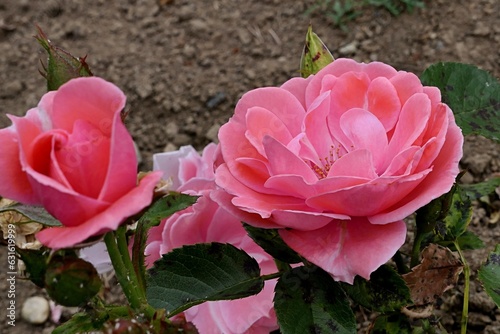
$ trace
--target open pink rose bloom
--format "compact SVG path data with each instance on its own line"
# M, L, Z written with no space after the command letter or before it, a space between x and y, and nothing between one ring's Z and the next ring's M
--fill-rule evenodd
M164 254L175 248L197 243L210 242L230 243L236 247L242 249L258 261L262 274L269 274L278 271L271 256L264 252L247 234L239 220L212 200L211 195L216 188L213 167L216 154L216 144L210 144L205 149L202 157L190 146L184 146L178 151L159 154L154 155L154 168L163 171L165 178L171 178L175 190L193 195L201 196L193 206L181 211L162 221L161 225L150 230L146 248L146 261L150 266ZM277 280L265 281L265 287L259 294L242 299L235 300L206 302L200 305L192 307L184 312L186 320L193 323L201 334L217 334L221 333L230 334L244 333L253 334L266 334L278 328L273 306L274 287Z
M162 173L148 174L137 186L137 159L133 142L120 117L126 99L121 90L114 85L95 76L70 80L56 91L45 94L37 107L28 111L25 117L9 116L13 125L0 131L0 141L2 145L2 153L0 157L0 195L26 204L43 205L64 226L45 229L37 234L37 238L46 246L58 249L72 246L92 236L116 229L126 218L138 212L151 203L154 186Z
M347 59L337 59L318 73L305 79L295 77L281 86L256 89L245 94L237 104L234 115L219 131L221 153L224 161L216 171L216 182L222 189L212 196L242 220L257 227L280 229L280 235L289 246L308 260L326 270L337 280L352 283L356 274L368 279L371 273L391 258L405 241L406 229L403 219L434 199L450 190L459 171L458 163L462 155L463 136L449 107L441 102L440 90L434 87L423 87L417 76L378 62L363 64Z

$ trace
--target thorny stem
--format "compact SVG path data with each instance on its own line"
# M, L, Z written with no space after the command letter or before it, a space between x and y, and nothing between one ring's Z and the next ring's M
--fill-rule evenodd
M454 245L459 255L464 267L463 272L464 270L464 289L463 306L461 324L461 334L467 334L468 313L468 309L470 289L470 268L463 254L457 241L454 241Z
M144 290L139 288L137 277L135 272L129 255L125 233L126 226L122 225L117 231L108 232L104 237L108 252L116 274L117 279L122 288L125 295L133 310L139 313L144 313L149 319L154 315L155 311L151 306L147 304L146 298Z

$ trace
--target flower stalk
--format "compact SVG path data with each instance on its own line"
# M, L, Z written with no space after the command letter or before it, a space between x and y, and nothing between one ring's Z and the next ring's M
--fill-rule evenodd
M115 231L108 232L104 237L108 252L112 262L119 283L122 287L124 293L133 310L139 313L143 313L146 317L151 318L156 311L147 303L145 291L139 287L138 279L128 252L127 242L125 233L127 228L123 225Z
M463 265L464 279L464 288L463 307L461 321L461 334L467 334L468 314L469 297L470 291L470 268L457 241L454 241L454 245L457 250L458 254Z

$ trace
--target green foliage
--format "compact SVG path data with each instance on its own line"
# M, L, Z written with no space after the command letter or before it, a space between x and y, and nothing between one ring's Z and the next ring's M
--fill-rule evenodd
M356 333L356 324L354 315L350 307L349 302L339 283L334 281L330 275L317 267L297 267L283 274L276 285L274 303L276 313L282 334L323 333Z
M419 234L428 233L434 230L438 221L442 220L446 217L449 212L452 202L453 196L456 190L456 185L454 185L451 190L447 193L433 200L429 203L416 211L416 217L417 233Z
M392 15L397 16L401 14L402 12L407 11L411 14L415 8L423 8L425 5L423 1L417 0L364 0L365 4L377 7L382 7L391 13Z
M407 317L399 312L396 312L392 314L387 314L378 316L375 321L370 331L370 334L407 334L412 333L412 327Z
M52 331L52 334L65 334L94 332L102 328L104 321L102 320L100 321L95 319L90 313L86 312L81 312L73 315L72 318Z
M145 276L145 248L149 230L153 227L159 225L161 221L174 213L182 210L192 205L197 201L198 197L174 192L172 192L166 196L159 199L151 205L138 222L136 232L134 236L134 242L132 250L132 262L138 279L138 283L143 290L145 290L145 283L143 279Z
M314 12L320 12L333 22L337 26L346 31L346 24L354 19L361 14L362 11L369 7L380 7L386 10L396 17L407 10L411 14L415 8L422 8L425 6L424 1L418 0L318 0L315 4L308 8L304 15L310 15Z
M465 193L471 200L475 200L490 194L494 192L496 188L500 186L500 177L496 177L489 180L475 184L464 184L459 186L465 191Z
M19 256L26 266L26 270L28 274L28 278L37 286L43 288L45 285L45 276L47 265L48 258L50 254L50 250L44 247L39 250L23 249L18 248L16 250Z
M32 222L36 222L48 226L60 226L62 225L57 219L52 216L42 207L37 206L27 205L17 203L10 206L0 208L0 212L14 211L19 213L29 218Z
M449 210L448 214L444 219L444 229L445 235L442 230L437 232L442 236L444 240L455 240L463 234L467 229L469 223L472 218L472 205L470 200L465 194L463 190L459 187L457 187L453 195L451 206Z
M484 242L476 235L470 231L466 231L457 238L455 242L447 240L441 240L438 239L433 241L438 244L449 248L450 250L455 251L457 250L454 243L456 242L460 248L460 249L465 250L472 250L484 248L485 246Z
M94 76L85 60L86 57L78 58L73 56L69 53L60 48L53 45L39 26L37 29L39 34L35 37L40 44L46 51L48 54L47 66L43 65L43 71L39 71L47 79L47 87L48 91L56 90L62 85L73 78L90 76Z
M356 18L360 13L355 7L355 1L351 0L346 0L342 1L338 0L319 0L316 4L310 7L305 13L305 15L309 15L314 12L319 11L329 19L337 26L338 26L344 30L346 30L346 23Z
M424 85L435 86L439 88L441 92L443 101L453 110L457 124L461 128L464 135L477 134L493 140L500 141L500 82L487 72L472 65L457 63L446 63L443 62L432 65L422 73L421 80Z
M349 297L362 306L373 311L382 312L392 312L397 310L412 303L409 290L405 282L400 275L395 272L389 265L383 265L371 274L369 281L357 276L353 285L343 283L342 287Z
M102 285L102 283L96 270L92 264L77 257L70 257L54 256L49 263L46 269L45 278L45 287L47 292L52 299L60 305L69 306L81 306L85 304L98 293Z
M261 247L269 254L273 256L276 259L283 262L292 264L302 262L302 258L294 251L288 247L281 237L276 229L267 229L257 228L244 223L243 225L245 229L251 238Z
M212 243L185 246L174 250L155 262L154 267L148 271L147 294L148 301L153 307L166 309L169 317L181 312L191 307L207 301L236 299L250 296L259 293L264 286L264 282L260 275L260 268L256 261L243 251L229 244Z
M496 304L496 305L500 307L500 244L497 244L494 251L490 253L486 264L482 266L479 270L478 275L479 279L483 284L486 291Z

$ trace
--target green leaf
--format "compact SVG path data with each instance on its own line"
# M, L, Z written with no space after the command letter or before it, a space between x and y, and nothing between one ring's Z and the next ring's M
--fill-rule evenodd
M484 243L477 235L470 231L466 231L455 240L458 244L461 250L471 250L480 249L485 247ZM437 240L436 242L441 245L449 248L453 251L457 251L453 241L448 241L440 240L442 241Z
M45 277L45 287L50 297L59 304L66 306L82 306L98 293L102 285L102 283L96 270L92 264L79 258L58 256L53 256L47 267Z
M410 291L402 277L391 267L387 265L383 265L371 274L369 281L357 276L353 285L342 283L342 287L349 297L361 305L371 310L384 313L398 310L407 305L412 303L410 295Z
M453 197L456 191L456 183L449 192L433 200L429 203L416 211L416 217L417 233L422 234L428 233L434 230L437 222L445 218L449 212L450 208L452 204Z
M484 242L480 239L477 235L470 231L465 231L459 238L458 236L457 242L461 250L472 250L484 248L485 246Z
M350 307L349 302L339 283L334 281L330 275L317 267L298 267L287 272L279 279L275 289L274 306L282 334L325 333L356 333L356 324L354 315Z
M377 317L370 331L370 334L407 334L412 333L412 328L408 318L404 315L398 312L393 314L381 315Z
M38 33L35 37L40 44L48 53L47 67L44 66L44 71L39 72L47 79L47 88L49 91L56 90L62 85L73 78L91 76L93 75L86 61L86 57L77 58L60 48L53 45L39 26L37 26Z
M47 267L47 260L50 254L50 250L45 247L39 250L23 249L18 248L16 250L19 255L21 259L25 264L28 273L28 277L36 286L43 288L45 285L45 275Z
M257 228L249 225L245 223L243 223L244 228L252 239L269 254L273 256L276 259L284 262L293 264L302 262L301 257L294 251L290 248L286 244L282 239L279 234L277 229L267 229Z
M52 331L52 334L63 334L100 332L102 328L104 321L96 321L90 313L81 312L73 315L72 318Z
M486 291L496 304L496 305L500 307L500 244L497 244L494 251L490 253L487 262L479 269L478 274L479 279L483 284Z
M27 205L17 203L7 207L0 208L0 212L10 211L14 211L19 213L27 217L33 221L44 225L53 227L56 226L63 226L60 222L46 211L43 207Z
M318 72L323 68L334 61L334 59L332 55L328 49L318 36L317 34L312 31L312 27L313 26L309 25L306 36L306 39L300 63L300 70L302 78L306 78L312 74L316 74Z
M171 192L167 195L159 199L152 205L148 209L140 219L139 222L142 225L147 228L158 226L162 220L170 216L176 212L183 210L196 203L199 196L193 196L181 193L175 192Z
M422 73L421 80L424 85L435 86L440 89L442 96L442 100L453 110L457 124L461 127L464 135L473 134L478 134L490 139L500 141L500 84L497 79L485 71L471 65L456 63L441 63L433 64Z
M174 213L185 209L197 202L198 196L192 196L185 194L172 192L166 196L159 199L151 205L138 222L134 238L134 242L132 250L132 260L135 271L142 289L145 290L145 283L143 279L145 276L145 248L149 230L153 227L159 225L162 220L170 216Z
M492 179L482 182L475 184L462 184L458 186L463 189L465 193L471 200L475 200L480 198L486 195L488 195L494 192L496 188L500 186L500 176Z
M446 230L445 240L455 240L459 237L466 231L469 224L472 218L472 205L470 199L467 197L462 189L457 187L456 191L453 195L452 203L448 215L444 219Z
M208 243L185 246L175 249L171 252L166 254L154 264L153 268L148 270L149 273L146 292L148 301L153 307L166 309L169 317L206 301L227 300L242 298L257 294L263 289L264 282L260 275L260 269L257 261L241 250L229 244L215 243Z

